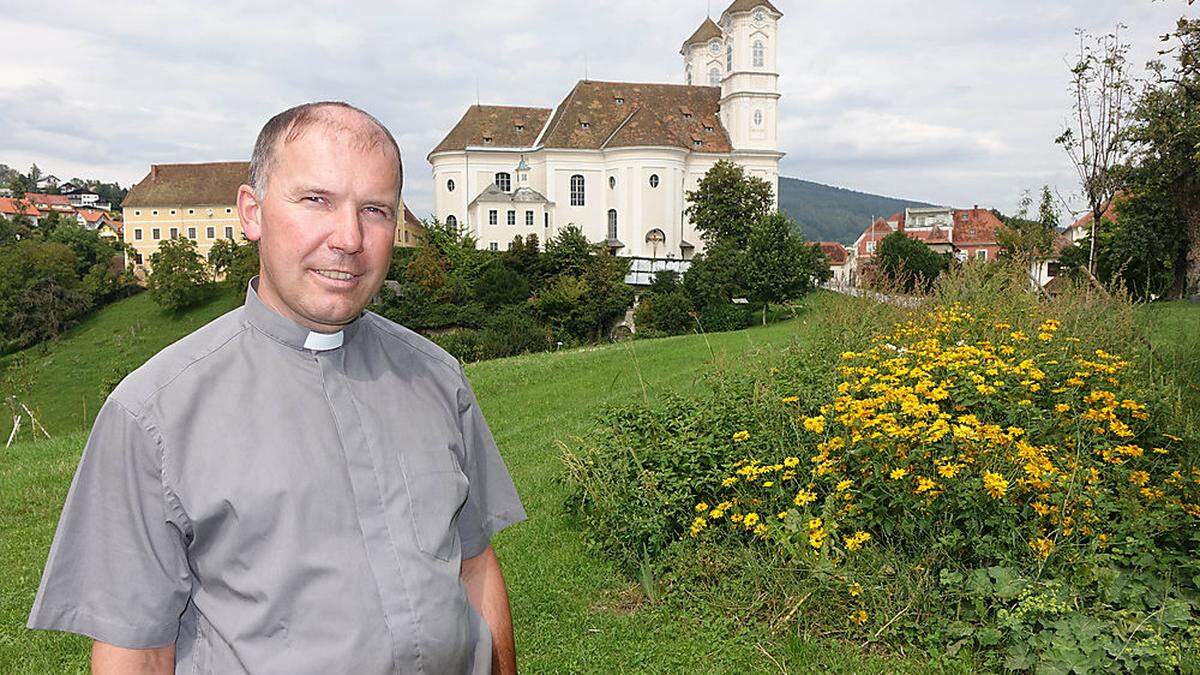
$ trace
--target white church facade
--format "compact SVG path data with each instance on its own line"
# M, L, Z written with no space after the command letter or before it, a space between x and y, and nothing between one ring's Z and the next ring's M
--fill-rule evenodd
M615 254L660 262L688 260L704 246L687 217L685 191L696 189L701 178L719 160L728 159L771 184L777 195L780 153L777 140L778 84L778 22L782 15L768 0L735 0L715 22L708 18L682 46L684 84L579 81L555 108L474 105L427 157L433 173L434 217L463 227L477 238L479 247L502 250L518 235L536 234L543 243L568 224L579 226L590 241L605 243Z

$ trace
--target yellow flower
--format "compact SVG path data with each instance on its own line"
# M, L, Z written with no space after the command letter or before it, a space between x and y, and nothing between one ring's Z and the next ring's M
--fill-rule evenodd
M725 478L722 482L722 487L728 487L733 485L738 482L738 478L733 476Z
M774 483L773 481L766 481L761 484L765 487L771 487L775 484Z
M811 531L809 535L809 544L814 549L820 549L823 545L825 534L824 529L817 529Z
M761 523L754 527L753 531L755 535L761 536L765 535L768 530L767 526Z
M899 480L904 478L908 474L907 469L903 468L898 468L890 471L889 477L893 480Z
M695 505L695 510L698 512L704 512L709 510L709 506L706 502L701 502Z
M742 442L748 439L750 435L748 431L742 430L733 434L732 438L734 442Z
M754 512L750 512L745 514L743 518L743 524L747 529L751 528L759 522L759 515Z
M1010 339L1016 342L1020 342L1029 340L1024 332L1020 331L1014 331L1009 334Z
M777 514L777 518L781 520L786 519L788 512L784 511Z
M790 456L785 458L783 462L784 466L791 468L792 467L796 467L799 463L800 459L794 456Z
M803 507L815 501L816 497L815 493L809 490L803 489L798 491L793 501L796 506Z
M869 619L869 615L865 610L859 609L850 613L849 620L856 625L864 625Z
M823 432L825 427L825 420L823 416L818 415L813 417L806 418L803 423L805 429L818 434Z
M1041 537L1029 540L1029 545L1039 559L1046 560L1055 548L1054 542L1048 538Z
M871 536L870 534L863 531L857 531L854 534L844 538L844 542L848 551L858 551L864 543L870 540Z
M697 536L701 530L705 528L707 524L706 520L702 517L696 517L693 522L690 529L690 533L693 538Z
M1055 406L1055 410L1060 413L1064 412L1068 412L1070 409L1070 405L1061 403Z
M852 480L848 479L844 479L837 484L836 489L838 492L842 492L850 488L853 484Z
M849 594L853 597L857 597L861 595L863 591L862 586L858 583L853 583L848 587Z
M817 530L822 528L823 524L823 520L819 517L815 517L808 520L808 528L811 530Z
M983 484L984 488L991 497L995 499L1001 499L1005 495L1009 485L1008 481L1001 475L996 473L985 471L983 475Z
M1129 478L1130 482L1139 487L1146 485L1149 481L1149 474L1145 471L1138 470L1140 471L1134 471L1130 473Z
M791 396L782 397L781 402L786 404L789 403L793 403L798 401L798 396Z
M917 478L918 485L916 489L916 493L923 493L935 489L937 486L936 482L929 478L921 476Z
M954 478L963 466L961 464L947 463L937 465L937 470L940 475L945 478Z

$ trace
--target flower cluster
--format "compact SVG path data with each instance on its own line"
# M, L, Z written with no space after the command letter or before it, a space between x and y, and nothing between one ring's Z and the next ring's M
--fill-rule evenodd
M902 325L876 338L867 350L842 353L836 394L814 415L791 411L790 443L779 462L743 459L722 482L719 509L700 504L690 534L698 537L708 524L725 518L734 531L781 545L794 555L835 560L858 551L882 531L893 541L916 548L924 545L916 533L957 531L963 550L973 550L972 538L984 533L993 542L1020 542L1020 547L981 553L992 558L1021 556L1036 563L1104 547L1122 527L1152 527L1162 531L1192 526L1200 515L1200 469L1182 467L1179 438L1156 428L1150 407L1140 398L1129 361L1105 350L1085 348L1079 338L1067 335L1058 319L1035 321L1023 329L955 305ZM780 405L795 409L798 397L784 396ZM749 440L752 430L742 430L733 439L739 443Z

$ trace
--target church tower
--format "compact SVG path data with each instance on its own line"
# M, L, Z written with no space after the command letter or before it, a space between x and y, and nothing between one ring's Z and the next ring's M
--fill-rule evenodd
M721 83L721 122L728 131L734 150L775 151L778 146L777 130L779 89L778 84L777 58L779 51L778 21L783 14L767 0L735 0L721 15L719 27L722 33L724 74Z
M684 59L684 83L689 85L706 86L719 86L725 75L724 62L724 42L721 30L711 18L706 18L697 30L684 43L680 52Z

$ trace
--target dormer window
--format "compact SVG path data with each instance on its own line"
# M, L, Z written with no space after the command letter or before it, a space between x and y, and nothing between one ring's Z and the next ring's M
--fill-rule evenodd
M682 115L685 119L692 119L693 114L689 107L681 106L680 111Z
M522 132L525 128L523 124L514 124L514 129L519 132Z
M697 137L693 137L693 146L695 147L699 147L703 146L703 141L701 138Z
M706 124L704 127L704 131L708 133L710 133L714 132L714 127Z
M755 11L754 16L754 20L758 23L762 23L765 19L765 13L763 9L760 8Z
M580 120L580 128L583 129L589 129L590 127L590 122Z
M614 100L615 104L619 105L623 105L625 102L625 97L620 93L614 94Z
M485 135L484 137L483 135L483 142L486 144L491 144L493 141L493 137L489 135Z

